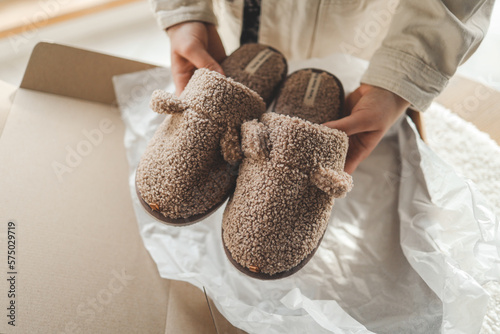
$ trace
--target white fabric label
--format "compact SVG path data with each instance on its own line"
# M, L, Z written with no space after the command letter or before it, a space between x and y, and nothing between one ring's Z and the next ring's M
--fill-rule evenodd
M304 97L303 104L303 105L311 107L315 105L314 104L316 97L322 78L320 77L320 73L314 72L313 72L309 81L307 89Z
M271 49L265 49L258 53L250 62L245 68L244 71L250 74L254 74L266 60L267 60L272 56L273 52Z

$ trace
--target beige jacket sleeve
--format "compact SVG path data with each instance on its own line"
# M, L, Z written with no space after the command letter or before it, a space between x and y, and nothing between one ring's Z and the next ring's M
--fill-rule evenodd
M455 73L457 67L469 58L477 48L482 40L487 30L494 0L401 0L394 16L388 33L381 46L372 57L369 67L363 77L362 82L387 89L406 99L419 111L423 111L427 109L432 101L446 86L450 77Z
M191 21L201 21L217 25L217 20L214 14L211 0L149 0L149 1L154 12L159 25L163 30L182 22Z

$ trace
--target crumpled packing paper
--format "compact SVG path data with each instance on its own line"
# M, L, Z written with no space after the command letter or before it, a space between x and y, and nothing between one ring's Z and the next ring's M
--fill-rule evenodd
M202 222L186 227L167 226L148 215L139 203L134 186L135 170L148 141L165 116L153 113L147 106L153 90L160 88L173 92L174 88L169 69L156 69L117 76L113 80L126 131L124 140L130 169L129 185L141 235L163 278L186 281L200 288L204 287L221 313L234 325L251 333L479 333L489 297L481 285L500 278L500 244L498 219L483 197L471 182L460 177L421 141L411 121L404 116L390 130L374 151L359 167L353 175L354 187L347 197L336 201L325 236L316 254L304 268L291 277L274 281L262 281L245 276L232 266L224 253L221 237L221 220L225 205ZM368 63L350 56L337 54L326 58L290 63L290 73L300 68L314 67L327 70L339 77L347 94L357 87Z

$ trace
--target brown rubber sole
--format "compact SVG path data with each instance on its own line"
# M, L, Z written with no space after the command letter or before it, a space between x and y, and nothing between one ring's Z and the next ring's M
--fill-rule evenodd
M186 226L194 224L206 218L212 214L220 208L227 200L231 196L228 194L224 200L214 206L204 213L194 215L190 217L184 218L169 218L164 216L160 211L154 210L145 202L140 193L136 183L135 187L137 195L141 204L146 211L149 215L167 225L174 226Z
M271 275L263 273L252 271L248 268L243 266L233 259L232 255L227 248L224 242L223 235L223 229L221 236L222 236L223 246L226 255L229 260L233 265L237 269L244 274L253 278L264 280L272 280L281 279L290 276L294 274L304 267L310 260L312 258L319 247L326 232L326 228L325 231L321 237L316 248L313 249L309 255L305 258L296 266L286 271L281 272Z

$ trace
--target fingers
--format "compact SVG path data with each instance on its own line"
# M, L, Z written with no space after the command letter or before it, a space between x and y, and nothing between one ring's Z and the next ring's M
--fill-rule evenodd
M348 174L352 174L358 166L365 158L369 156L378 143L381 137L375 133L356 135L349 138L349 146L345 164L344 169Z
M193 71L189 71L187 72L177 73L173 73L173 78L174 84L176 88L176 92L175 92L177 96L181 96L180 95L187 85L193 73Z
M206 49L202 48L195 49L190 49L188 53L180 56L182 56L193 64L197 68L206 68L210 70L218 72L224 75L222 68L216 60L210 55Z
M364 132L373 131L377 130L377 125L364 113L360 112L356 112L346 117L337 120L324 123L323 125L336 129L340 130L344 132L349 136L359 133Z
M220 37L215 26L210 24L208 26L207 24L208 38L208 51L219 64L223 63L222 62L226 57L226 55L225 50Z
M345 106L344 106L348 114L351 112L362 96L361 89L359 88L357 89L348 95L345 101Z
M349 137L349 146L345 164L344 171L350 174L352 174L359 164L369 156L378 144L382 138L384 133L383 131L374 131L372 132L368 132L362 133Z
M358 159L346 159L345 168L344 166L344 171L349 174L352 175L362 160Z
M323 124L329 127L338 129L346 132L348 136L364 132L368 132L382 130L385 132L397 119L405 110L407 102L403 100L405 103L398 101L391 92L372 86L362 84L362 85L348 96L346 100L346 110L350 111L350 115L338 120L328 122Z
M226 56L223 46L215 26L199 22L185 22L172 27L167 30L171 42L172 58L171 56L173 78L176 89L176 94L179 95L184 89L196 69L201 68L206 68L224 74L222 68L219 64Z
M172 72L174 83L176 87L176 94L179 95L184 89L194 72L198 68L207 68L211 70L216 71L224 75L223 71L219 64L210 56L206 50L199 48L201 49L188 49L186 53L173 52L171 57L172 61Z

